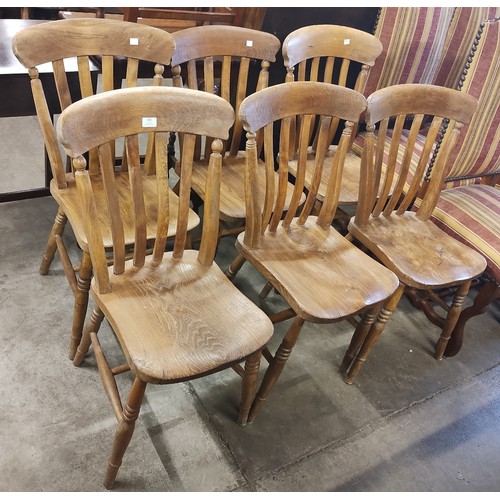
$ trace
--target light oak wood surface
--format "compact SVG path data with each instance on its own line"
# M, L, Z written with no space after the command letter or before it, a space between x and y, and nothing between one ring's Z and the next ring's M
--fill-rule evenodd
M172 35L162 30L127 22L105 19L73 19L47 22L19 31L13 39L12 48L17 58L29 71L34 102L53 176L49 190L59 206L53 227L49 236L40 269L40 274L47 274L57 249L60 255L67 278L75 298L70 341L69 358L73 359L80 341L87 308L92 265L88 253L88 242L83 226L83 216L77 192L74 172L61 154L61 150L48 109L45 93L38 71L39 66L49 62L52 66L61 110L66 109L73 101L95 94L98 90L92 78L91 69L98 63L101 68L102 91L105 92L122 85L122 77L127 88L137 86L139 60L156 63L149 85L162 85L164 67L170 64L175 45ZM132 243L135 237L135 230L132 218L132 197L127 185L128 177L126 155L112 147L111 155L114 159L122 156L121 167L122 172L117 171L108 178L108 182L116 182L118 189L117 196L121 202L120 206L125 216L123 220L126 245ZM105 181L101 175L97 154L94 150L89 153L89 167L91 174L91 182L96 194L97 213L96 220L105 242L106 251L111 250L111 232L104 188ZM147 212L153 216L146 230L146 238L150 243L156 236L156 224L154 216L157 211L157 199L155 191L153 142L149 140L146 150L143 177L147 195L145 201ZM62 235L68 219L83 254L76 273L63 244ZM70 86L68 82L69 75L66 70L68 59L78 66L78 74ZM191 210L188 222L189 230L199 225L199 217ZM172 213L177 213L178 199L172 191L169 195ZM169 236L174 235L177 227L171 226ZM98 115L89 119L96 123L101 119ZM71 91L75 86L80 92Z
M104 482L106 488L112 488L124 454L132 437L147 383L168 384L200 377L231 366L242 378L238 423L245 426L256 388L261 352L272 335L273 326L268 317L233 285L214 261L218 238L218 222L223 143L234 120L234 109L223 98L196 90L152 86L111 91L76 102L63 112L57 124L58 136L67 154L72 157L83 222L94 273L91 289L96 305L86 326L74 362L80 364L92 344L105 392L115 412L118 424ZM205 210L199 251L185 249L188 229L192 166L197 136L207 135L213 138L207 176ZM120 206L119 184L114 177L115 168L110 143L117 138L124 138L128 164L128 185L131 201L130 212L135 230L132 260L125 258L125 218ZM94 223L98 215L95 190L83 155L94 148L98 149L113 246L113 264L108 266L104 239L99 225ZM177 211L170 210L171 193L168 184L169 169L167 147L170 132L181 132L183 139L180 166L182 172ZM117 367L110 367L98 338L98 330L104 318L110 323L128 363ZM144 177L141 171L137 135L148 131L154 139L155 176ZM156 183L156 235L151 256L147 254L147 229L150 216L145 201L149 181ZM135 376L127 401L123 404L114 377L130 369ZM167 238L172 224L175 228L173 248L167 252Z
M357 337L343 360L341 371L346 374L346 381L351 384L373 346L385 327L405 290L410 287L422 290L429 290L458 286L451 304L446 306L446 315L435 320L441 331L435 350L435 359L441 359L461 311L472 280L484 271L487 262L480 254L447 235L429 220L439 196L447 167L447 160L463 124L469 122L477 108L477 100L468 94L447 88L421 84L405 84L382 89L369 96L366 114L367 130L363 152L359 199L355 216L348 225L349 236L360 243L398 276L401 286L385 305L365 338ZM410 173L410 165L417 138L422 126L424 116L432 118L416 169ZM424 178L428 163L443 126L443 121L449 132L441 144L429 179ZM401 146L401 136L405 128L409 128L400 166L396 169L396 162ZM394 127L390 136L387 132L389 120L394 120ZM384 153L387 139L391 141L388 154ZM419 197L418 208L412 209L414 200Z
M366 108L366 100L359 92L333 84L307 81L285 83L267 88L246 98L240 108L240 118L247 133L246 156L246 210L247 216L245 232L238 236L236 245L241 257L249 262L269 281L261 295L263 299L272 287L279 292L289 305L289 309L273 314L271 318L275 323L294 318L274 355L266 348L264 355L269 364L251 408L249 422L254 419L279 378L295 344L305 321L325 323L347 320L356 325L355 335L363 337L376 317L381 303L391 296L398 287L398 279L392 272L361 251L331 226L336 212L345 157L349 149L353 125ZM339 143L328 180L324 202L318 215L312 215L321 179L331 123L337 119L347 121ZM310 133L317 126L317 154L315 158L313 177L306 199L302 203ZM285 204L291 143L297 145L297 158L296 180L288 211L283 219L279 216ZM273 133L279 131L279 168L277 182L274 168ZM265 172L259 167L257 131L263 132ZM236 259L227 274L232 277L231 270L242 264L240 259ZM294 133L299 123L296 143Z

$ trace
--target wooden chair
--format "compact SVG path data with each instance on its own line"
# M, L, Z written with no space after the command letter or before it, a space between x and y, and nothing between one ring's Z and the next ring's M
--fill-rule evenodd
M369 33L349 27L333 25L314 25L297 29L288 35L283 43L282 52L287 73L285 82L300 81L322 81L352 88L360 93L364 92L368 76L383 48L379 39ZM357 200L359 183L360 158L350 151L346 156L339 199L339 205L355 204ZM331 145L327 151L327 156L323 168L323 176L318 192L318 200L321 204L324 200L336 145ZM308 190L311 184L315 165L314 158L317 137L313 135L311 139L309 157L306 169L305 185ZM333 121L327 143L337 142L341 124L337 121ZM292 160L289 164L290 174L296 175L296 161Z
M111 488L132 435L147 383L167 384L184 381L203 376L231 366L243 377L239 423L244 426L257 381L261 350L272 334L273 327L266 315L234 287L214 262L218 230L218 210L222 144L234 119L233 109L223 99L203 92L164 87L143 87L104 93L75 103L63 112L57 125L59 138L73 161L83 223L94 270L91 288L96 305L82 339L83 351L92 343L105 390L117 417L118 425L104 483L106 488ZM195 139L199 134L213 137L207 182L207 197L200 251L185 250L189 218L190 186ZM114 178L114 162L110 141L124 136L129 166L129 185L133 202L128 208L135 223L134 259L125 261L125 227L129 224L119 206L123 201ZM83 154L97 146L105 184L114 255L113 267L107 265L105 241L100 226L94 224L99 212L98 201ZM157 175L154 179L158 210L156 214L148 213L145 205L149 195L140 164L137 134L150 133L155 136L155 162ZM168 176L167 144L169 131L183 132L182 176L178 209L172 210ZM110 368L96 334L104 316L109 321L126 358L126 364L115 368ZM126 404L122 406L114 376L130 369L134 377ZM155 227L156 236L152 255L147 255L147 228L151 221ZM165 252L168 230L173 224L176 232L172 251Z
M367 119L367 131L363 153L359 200L355 216L348 225L350 237L358 242L398 276L401 285L385 304L367 336L363 337L356 332L341 365L341 372L346 374L345 382L351 383L397 305L406 288L435 289L457 285L458 291L442 322L441 335L436 345L435 358L441 359L460 312L472 279L480 275L487 264L482 256L446 234L431 221L430 217L438 199L449 156L455 146L461 127L470 120L477 108L477 100L470 95L442 87L420 84L403 84L379 90L368 98ZM416 169L411 178L408 189L404 190L416 139L425 115L434 116ZM422 181L433 149L440 136L443 120L449 120L449 136L441 143L434 167L433 178L422 193ZM412 124L407 136L406 146L397 181L394 187L394 171L404 123L411 119ZM395 119L389 154L385 154L388 124L390 119ZM411 204L418 194L422 200L417 211L411 211ZM381 173L384 164L386 173ZM391 185L394 191L389 196ZM376 140L374 132L376 126L377 130Z
M466 92L478 99L478 109L470 123L464 126L461 134L450 156L450 167L447 171L442 190L431 218L445 232L482 254L487 262L486 271L477 284L478 292L472 305L462 310L444 354L449 357L457 354L462 346L466 324L469 319L484 312L492 301L500 297L500 190L497 185L500 174L500 143L497 138L500 132L500 93L492 89L500 89L500 18L478 23L474 43L469 44L470 53L458 85L461 92ZM420 292L410 295L414 304L423 310L431 321L435 321L434 305L443 303L442 297ZM426 178L434 176L433 160L427 169ZM443 291L446 298L453 290ZM464 11L476 10L463 8ZM451 132L447 129L444 136Z
M47 275L57 247L63 263L64 270L75 298L70 347L70 359L74 358L81 336L87 308L92 268L76 186L74 173L66 168L45 99L44 89L36 67L47 62L52 64L55 82L62 111L75 100L92 95L96 90L92 84L90 73L90 57L98 55L102 63L102 92L114 89L114 64L119 56L126 59L127 65L125 85L130 88L136 85L139 61L156 61L154 78L150 81L154 85L161 85L164 66L169 64L175 45L171 34L151 27L111 20L93 18L53 21L30 27L16 34L13 40L13 50L16 56L29 71L35 105L51 166L53 178L50 184L50 191L59 207L40 267L40 274ZM103 181L95 152L91 152L89 166L96 197L99 217L97 221L101 228L107 249L111 249L112 245ZM152 142L146 149L145 172L146 205L148 213L156 213L155 181ZM63 243L62 236L67 219L69 221L79 246L83 250L77 276ZM80 93L76 95L70 93L64 63L66 58L77 58ZM125 161L120 172L116 172L115 180L124 199L124 213L128 213L132 200L127 185L128 174ZM124 219L127 246L134 242L133 218ZM188 223L190 230L199 224L199 217L191 211ZM156 227L153 222L147 229L147 241L152 241L156 234ZM177 211L177 196L171 191L171 212ZM173 235L176 229L174 224L170 229L169 235Z
M237 237L236 246L241 255L251 263L285 299L291 308L271 315L273 323L295 318L273 357L267 348L263 352L269 364L249 414L249 423L253 420L281 373L305 321L328 324L345 318L356 323L355 315L362 315L356 329L361 336L376 318L381 303L394 293L399 283L396 276L356 247L331 226L337 205L344 160L349 149L351 129L367 105L365 98L354 90L321 82L292 82L272 86L246 98L240 106L240 119L247 133L246 154L246 230ZM331 123L337 119L346 120L346 126L337 148L324 202L318 216L311 215L320 183ZM291 133L297 120L301 125L298 147L298 168L293 196L285 218L279 220L285 204ZM319 126L315 173L306 200L297 217L304 184L310 129ZM280 122L279 179L274 174L273 131ZM260 129L263 133L266 171L262 170L258 162L257 133ZM261 295L262 299L270 288L266 287Z
M242 138L242 126L238 116L239 105L247 95L264 88L268 86L268 69L280 46L280 42L275 36L268 33L232 26L199 26L174 33L176 49L172 59L172 70L174 77L174 86L181 87L185 84L181 76L182 65L187 75L187 87L218 94L233 105L236 115L235 124L231 131L230 139L224 147L223 174L221 181L220 224L219 237L237 234L243 230L246 214L244 184L244 174L245 154L240 149ZM205 141L205 152L200 145L193 168L193 189L202 201L206 200L205 189L208 157L206 150L211 141ZM260 64L260 70L256 84L250 82L251 70L258 60ZM282 209L286 210L293 190L293 185L289 183L287 202ZM260 161L260 168L265 171L264 163Z

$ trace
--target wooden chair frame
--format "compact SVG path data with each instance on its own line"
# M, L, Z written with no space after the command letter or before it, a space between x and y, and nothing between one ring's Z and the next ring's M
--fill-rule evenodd
M272 334L272 324L263 312L232 285L214 261L218 232L218 209L222 159L222 144L234 119L232 107L221 98L203 92L164 87L142 87L111 91L76 102L63 112L57 124L58 135L67 153L73 160L80 204L94 272L91 289L96 305L84 333L77 355L83 357L92 343L105 391L114 409L118 424L104 484L107 489L112 488L124 454L131 439L147 383L168 384L194 379L232 366L242 379L239 425L245 425L257 382L261 350ZM199 251L185 249L188 232L191 175L196 134L213 137L206 188L208 194ZM133 201L131 208L135 224L133 260L126 260L124 224L120 198L114 178L115 167L110 142L124 137L129 167L129 187ZM98 210L89 172L83 154L97 147L104 181L113 243L113 265L108 265L105 242L99 225L94 224ZM157 214L149 214L146 209L145 177L141 172L137 134L154 135L157 205ZM168 179L168 136L171 131L183 133L182 172L178 211L171 212ZM125 355L126 363L112 369L106 359L97 336L103 318L108 320ZM123 405L114 377L130 370L135 378L127 400ZM147 256L147 228L153 218L156 232L152 254ZM166 252L168 228L173 224L176 228L172 251Z

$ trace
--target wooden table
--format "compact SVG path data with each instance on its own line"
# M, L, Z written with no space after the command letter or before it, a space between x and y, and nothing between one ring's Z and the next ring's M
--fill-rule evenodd
M0 118L8 117L31 116L36 115L27 68L23 67L14 55L11 46L14 34L31 25L48 22L45 20L7 19L0 19ZM54 83L51 62L38 67L40 78L43 84L51 117L61 112L59 103ZM51 177L50 165L45 154L45 186L38 188L5 193L0 193L0 202L10 201L45 196L49 195L49 184ZM68 62L68 80L70 87L79 88L76 59ZM97 80L98 67L94 66L95 84Z

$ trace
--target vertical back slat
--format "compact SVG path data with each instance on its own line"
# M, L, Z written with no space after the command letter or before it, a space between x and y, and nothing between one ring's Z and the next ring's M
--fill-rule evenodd
M215 94L214 65L214 57L206 57L204 60L204 77L205 91L211 94ZM213 138L207 137L205 138L205 142L204 159L208 162L210 157L211 151L211 146Z
M66 109L72 102L72 100L69 88L66 71L64 65L64 60L55 60L52 64L55 82L60 104L62 110Z
M373 212L373 216L379 216L382 212L386 204L391 192L391 188L394 180L395 168L399 151L399 147L404 124L405 116L399 115L396 120L391 139L388 159L386 165L385 176L383 188L381 193L379 193L379 198ZM378 150L383 149L379 147Z
M329 144L327 140L331 117L321 117L317 135L318 139L317 145L318 147L318 151L314 159L314 169L306 200L299 216L299 224L304 224L307 218L311 213L317 199L317 195L321 182L324 164L325 154Z
M78 66L78 71L81 93L83 98L88 97L94 94L94 90L92 84L91 74L90 69L90 62L88 56L77 56Z
M298 65L297 77L297 81L305 81L306 79L306 75L307 61L301 61Z
M291 119L288 117L281 120L279 151L279 167L278 171L279 175L278 186L278 192L272 217L269 226L269 230L273 232L276 230L283 213L285 205L288 180L288 170L290 139Z
M408 179L408 174L410 170L412 158L414 151L416 141L424 116L422 115L414 115L405 147L403 156L398 173L398 179L393 191L391 198L384 209L384 215L387 216L394 210L400 199L404 195L405 185ZM414 174L411 185L420 185L420 179ZM425 161L422 155L420 159Z
M155 145L154 147L155 134L152 132L148 134L145 157L144 164L144 172L148 175L153 175L156 173L155 162L156 162L155 155ZM154 74L152 85L155 86L162 86L163 82L163 77L164 65L156 64L154 69L155 75Z
M188 88L195 90L198 90L198 78L197 73L196 60L189 60L187 64L187 70ZM194 156L194 160L199 160L201 156L201 138L198 136L196 140ZM182 134L180 137L180 146L182 150Z
M234 124L230 150L230 155L235 156L239 150L242 134L242 127L239 115L239 108L241 103L246 96L247 83L250 59L246 57L241 57L240 62L237 85L236 98L234 107L235 115L235 120Z
M153 261L157 263L161 262L165 251L167 240L170 213L169 212L169 194L170 190L168 182L168 134L164 132L155 134L154 142L156 165L155 169L157 182L158 192L157 224L156 235L153 252Z
M350 138L353 124L347 121L336 151L332 166L332 171L330 175L324 200L318 219L318 224L325 230L330 227L336 212L340 193L340 189L345 157L350 147ZM320 156L323 160L326 151L325 147L323 142L322 147L323 150Z
M182 257L186 245L187 237L187 226L188 214L190 207L190 197L192 169L195 146L195 136L191 134L184 134L183 139L181 157L181 172L179 184L179 204L177 226L173 252L173 257L178 258Z
M309 80L314 81L318 81L319 76L319 69L320 57L316 57L311 60L310 74L309 79Z
M338 81L338 85L343 86L347 86L347 81L348 73L351 61L348 59L343 59L342 62Z
M299 134L299 143L297 159L297 164L295 177L295 183L293 192L286 215L282 223L283 227L289 227L298 209L301 198L303 194L305 184L306 166L308 151L310 130L312 128L314 116L312 115L305 115L301 121L301 124Z
M427 187L425 196L423 201L417 212L417 217L423 220L429 219L435 207L447 173L446 168L451 153L456 144L459 137L461 128L464 127L462 123L451 120L448 126L448 131L445 135L440 147L439 153L437 154L432 174L429 183Z
M129 88L135 87L137 84L139 61L140 60L133 58L127 58L126 79L126 87Z
M147 238L147 226L145 206L142 182L142 174L140 166L140 159L138 139L137 135L125 137L125 145L129 168L129 179L132 201L132 205L135 218L135 239L133 257L134 266L138 267L142 267L145 261Z
M115 178L114 165L114 155L112 149L112 142L99 146L98 151L101 168L101 172L107 203L107 207L111 223L111 230L113 245L113 268L115 274L120 274L124 271L125 261L125 241L123 224L120 215L120 207Z
M417 195L423 179L436 138L441 126L442 120L434 118L426 135L425 142L420 155L418 163L413 176L415 180L408 189L404 198L398 208L396 213L400 215L406 211Z
M264 148L266 175L266 184L262 221L262 228L264 228L268 225L272 215L274 206L274 202L276 194L275 177L275 172L274 141L273 124L265 125L263 134L264 140Z
M325 63L324 77L323 80L326 83L332 83L333 77L333 71L334 67L335 59L334 57L327 57Z
M114 60L113 56L109 55L103 55L102 58L101 70L102 80L102 91L109 91L114 89Z

